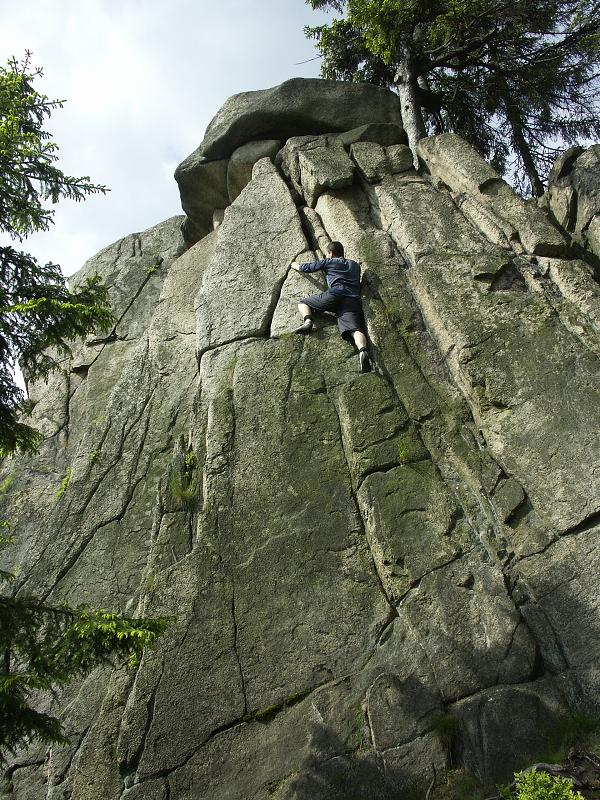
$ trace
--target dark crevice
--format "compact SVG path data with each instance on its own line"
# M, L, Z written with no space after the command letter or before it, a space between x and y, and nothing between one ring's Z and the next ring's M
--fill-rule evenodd
M411 592L419 589L421 583L425 578L446 567L462 559L470 554L471 550L465 551L461 551L457 555L453 556L446 561L425 572L420 576L412 581L411 585L398 597L396 608L404 601Z
M75 565L95 536L101 529L116 522L120 522L126 514L129 504L139 484L143 481L145 476L142 475L133 485L132 489L126 501L124 509L118 514L94 527L77 548L66 561L63 566L54 579L51 588L44 592L41 597L42 601L46 601L50 595L59 585Z
M525 561L531 558L542 555L555 545L565 538L589 532L600 525L600 511L592 513L581 522L574 526L565 530L559 534L542 548L534 553L523 557L518 561Z
M371 476L380 474L384 475L393 470L403 466L399 461L395 460L388 463L380 464L369 469L363 472L357 483L355 492L359 492L365 481Z
M534 680L548 673L553 674L557 671L551 664L547 664L542 653L541 644L531 625L527 620L524 612L533 607L540 612L551 630L554 641L554 648L565 669L569 669L569 663L561 643L544 610L532 596L528 586L518 574L515 578L508 573L503 573L505 586L508 596L514 605L519 615L521 623L527 631L535 647L534 660L530 680ZM517 592L517 598L514 597Z
M152 277L153 273L149 272L120 316L109 333L104 337L91 341L85 345L92 346L99 344L103 344L96 355L86 367L85 377L92 366L98 359L103 352L106 346L119 339L117 332L118 327L144 289L148 282ZM70 402L84 381L81 382L75 389L70 396L69 401ZM159 267L162 263L164 259L157 257L156 262ZM140 247L140 256L141 254L141 245ZM77 369L71 371L76 371Z
M383 577L380 573L375 556L372 550L366 530L366 525L360 507L356 493L353 487L352 472L351 466L349 462L344 441L342 426L339 409L333 399L329 398L336 414L338 424L337 429L339 443L346 462L350 486L350 490L356 515L360 522L362 537L367 546L371 556L375 576L376 576L379 588L389 607L395 610L395 606L386 590Z
M127 761L121 765L121 774L124 779L127 774L134 774L139 764L145 748L147 738L149 734L154 718L156 710L156 700L158 691L164 674L165 666L165 659L163 658L161 672L152 691L149 699L147 702L148 713L146 719L143 733L139 744L134 754L125 760Z
M259 331L254 331L250 333L245 334L211 345L209 345L197 351L196 356L198 368L199 373L203 356L207 353L221 348L237 342L250 341L260 341L269 337L267 337Z
M21 769L36 767L43 767L45 763L45 759L22 764L14 764L7 767L2 776L5 779L9 779L13 776L15 772Z
M376 647L380 647L388 640L391 635L393 622L399 615L397 610L394 606L390 606L387 620L383 624L377 638Z
M289 267L282 276L278 279L273 288L270 301L263 320L259 329L259 334L264 337L269 338L271 337L271 328L274 315L281 296L282 290L289 273ZM292 261L297 257L296 255Z
M572 527L567 529L561 534L561 538L586 532L599 525L600 525L600 511L596 511L587 516L583 521Z
M242 692L244 704L244 716L248 714L247 700L247 696L244 675L238 649L238 629L235 606L235 584L232 578L232 587L231 608L233 628L233 648L239 671Z
M339 677L316 685L301 691L289 697L270 707L253 711L217 727L210 732L199 745L194 748L180 763L175 766L149 774L145 777L144 782L161 777L166 777L185 766L199 751L215 738L240 726L252 724L269 724L281 713L303 701L316 691L328 685L338 683L344 680L349 676Z

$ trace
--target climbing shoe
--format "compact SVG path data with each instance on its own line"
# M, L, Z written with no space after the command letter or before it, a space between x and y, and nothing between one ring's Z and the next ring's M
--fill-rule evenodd
M366 349L359 350L359 367L361 373L367 373L371 371L371 362L368 353Z
M309 317L305 317L304 321L294 332L298 334L306 334L310 333L313 329L313 320Z

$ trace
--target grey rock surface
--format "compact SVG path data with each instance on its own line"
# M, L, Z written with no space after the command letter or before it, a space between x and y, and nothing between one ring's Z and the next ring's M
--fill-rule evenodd
M401 117L397 95L387 89L364 83L353 83L313 79L294 78L270 89L240 93L229 98L210 123L198 153L207 159L227 158L234 149L250 140L270 138L288 138L295 135L322 133L333 131L346 131L364 124L379 123L392 123L401 127Z
M336 189L352 185L354 173L354 165L346 153L341 143L334 142L331 146L315 148L308 150L301 150L298 155L300 178L304 196L309 207L314 208L318 198L327 188Z
M194 153L178 166L175 176L179 186L182 207L187 216L183 225L183 232L186 242L193 244L207 234L212 228L213 213L216 209L225 208L229 203L228 180L228 159L209 161L205 160Z
M16 754L6 800L318 800L425 796L434 774L460 765L489 786L547 749L558 721L571 714L600 714L598 581L600 497L599 291L593 263L550 224L542 210L517 198L475 152L453 136L424 140L421 154L430 174L388 168L405 151L378 125L342 137L293 123L294 98L284 125L267 132L284 143L274 165L271 152L247 168L264 145L238 148L240 193L211 209L226 207L220 224L186 249L178 217L114 244L89 261L74 280L98 270L107 283L117 322L111 336L79 343L50 382L30 387L35 404L31 421L45 435L38 455L4 462L0 478L2 511L18 532L5 564L19 573L13 589L17 594L173 618L167 631L136 670L104 668L64 689L56 700L71 742ZM361 376L352 346L340 339L333 317L321 315L311 336L294 336L299 298L323 290L322 276L290 272L289 262L318 259L334 238L362 265L362 290L375 370ZM313 185L318 157L345 154L352 143L354 156L385 153L387 167L372 183L335 166ZM213 124L212 147L237 138L245 113L243 95ZM559 181L579 162L571 153L556 170Z
M236 149L229 160L227 174L227 187L230 201L233 202L243 189L250 181L252 177L252 169L255 163L263 158L273 158L282 146L280 140L266 140L249 142Z
M548 187L544 199L558 223L566 229L574 239L600 259L600 145L593 145L586 150L581 147L572 147L556 160L548 180Z
M405 145L400 144L384 147L373 142L365 141L359 141L351 146L351 155L361 173L369 183L373 183L381 180L386 176L413 169L413 156L411 150Z
M564 235L554 228L547 218L534 202L528 202L519 197L481 157L457 134L440 134L420 141L417 150L433 177L445 184L457 195L465 193L485 208L489 208L504 230L509 240L516 240L528 253L544 256L562 256L567 248Z
M242 93L229 98L208 126L202 144L176 168L175 177L179 187L182 206L187 215L183 229L186 242L193 244L209 232L214 209L225 207L239 192L249 177L249 149L236 155L228 177L228 160L236 150L252 142L253 164L260 157L271 156L271 147L260 154L256 152L257 141L286 139L300 135L343 132L349 143L371 134L387 145L404 141L398 97L387 89L369 84L295 78L269 89Z

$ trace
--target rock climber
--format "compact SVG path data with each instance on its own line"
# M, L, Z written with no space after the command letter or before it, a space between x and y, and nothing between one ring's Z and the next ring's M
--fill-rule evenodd
M345 340L353 341L358 350L360 373L371 372L371 363L367 348L368 344L360 290L360 265L355 261L345 258L343 244L334 240L327 246L325 259L306 263L291 262L290 267L301 273L309 273L320 271L325 273L328 288L325 292L303 298L297 307L304 321L294 332L300 334L309 334L314 328L312 313L332 312L336 315L340 334Z

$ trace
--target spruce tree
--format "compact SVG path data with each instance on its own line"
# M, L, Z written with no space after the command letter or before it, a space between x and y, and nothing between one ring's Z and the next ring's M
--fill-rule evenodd
M11 596L12 574L0 568L0 766L10 753L36 739L49 743L64 741L61 723L54 715L40 711L33 699L41 692L53 692L75 678L86 674L98 664L124 659L135 665L143 651L166 627L165 619L130 618L105 611L56 605L31 597ZM58 367L57 357L70 353L70 341L91 331L109 329L113 321L106 290L96 275L71 292L57 264L41 265L30 255L7 244L0 247L0 459L9 457L18 450L32 452L40 442L40 434L21 420L25 398L13 375L18 361L29 379L43 378ZM79 201L91 193L106 192L106 187L91 183L89 177L73 178L56 168L57 148L43 124L53 110L62 106L62 101L52 100L34 90L33 83L42 71L31 68L29 52L22 61L11 59L0 71L0 232L13 241L21 242L30 232L49 229L54 211L47 206L67 197ZM11 521L0 522L0 551L11 544Z
M516 0L510 3L497 0L306 0L315 9L329 7L344 15L328 25L306 28L306 34L315 39L323 58L322 77L346 80L366 80L396 88L400 97L402 117L412 148L426 134L454 131L463 135L502 172L510 172L518 184L526 175L532 194L541 195L543 186L540 175L545 174L558 152L581 137L588 138L600 136L599 64L600 58L600 2L596 0Z
M69 341L96 330L109 330L112 320L106 290L97 276L87 279L76 291L70 291L58 265L50 262L42 265L32 256L8 243L0 247L0 458L17 450L33 451L40 436L19 419L24 395L15 380L15 367L18 362L29 380L44 379L57 365L57 357L70 353ZM41 70L31 68L28 52L22 62L12 59L0 69L0 231L5 241L22 242L30 233L49 229L54 212L49 206L64 198L80 201L90 194L107 191L105 186L93 184L87 176L78 178L66 175L55 166L58 148L43 126L50 113L63 105L63 101L51 100L33 88L34 78L41 76Z

